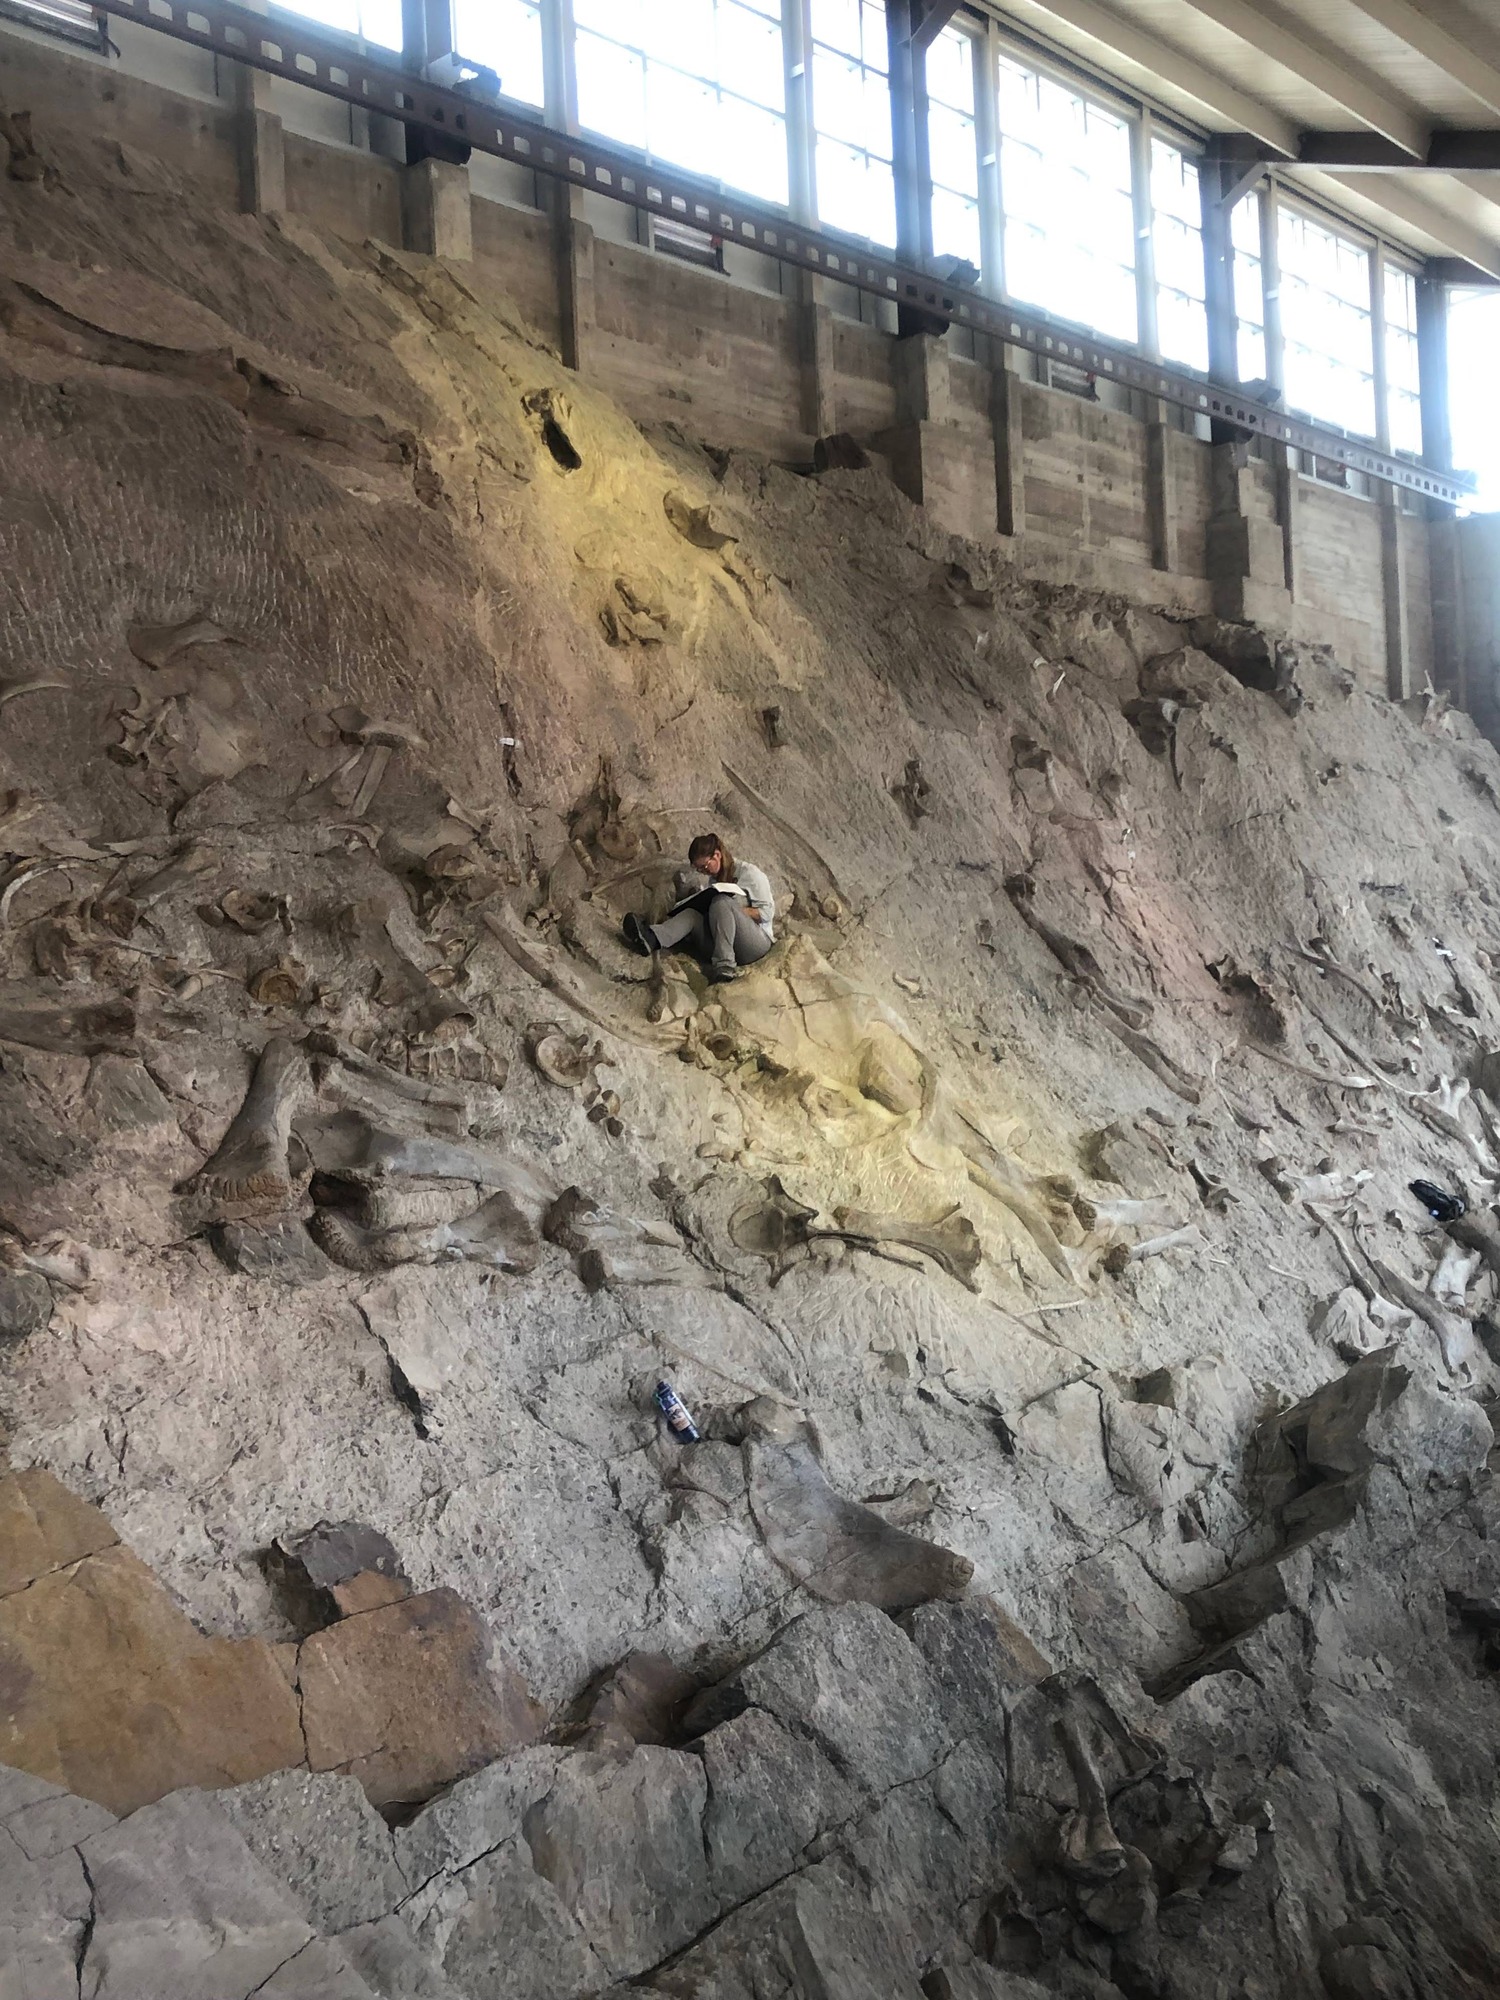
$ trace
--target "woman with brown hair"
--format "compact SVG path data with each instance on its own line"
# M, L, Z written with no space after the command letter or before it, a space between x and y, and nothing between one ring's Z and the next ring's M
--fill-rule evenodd
M738 977L740 967L762 959L774 943L774 899L767 875L755 864L735 859L716 832L697 835L688 846L688 865L676 875L677 901L670 915L654 926L632 913L623 920L625 941L644 955L657 950L688 949L709 965L711 979L724 982Z

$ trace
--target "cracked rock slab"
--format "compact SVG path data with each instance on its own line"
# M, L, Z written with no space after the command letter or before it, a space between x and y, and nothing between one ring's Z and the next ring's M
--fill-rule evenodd
M718 1911L709 1883L702 1831L708 1789L701 1760L691 1755L655 1746L641 1746L625 1761L604 1753L577 1752L559 1768L553 1788L526 1816L523 1830L538 1872L551 1883L612 1978L629 1978L655 1965L697 1936Z
M711 1728L751 1708L763 1709L790 1730L811 1737L847 1777L870 1792L879 1793L929 1772L950 1747L950 1735L939 1708L938 1691L916 1646L886 1614L864 1603L814 1610L784 1629L764 1652L697 1699L683 1719L687 1730Z
M540 1734L543 1719L513 1667L491 1657L489 1636L478 1614L454 1590L438 1589L343 1620L303 1642L297 1662L308 1763L313 1772L341 1771L359 1779L373 1805L414 1804Z
M241 1782L302 1761L303 1742L296 1699L270 1647L261 1641L205 1638L177 1608L153 1573L126 1548L114 1544L0 1599L0 1674L9 1697L0 1709L0 1759L58 1783L119 1812L128 1812L185 1785L219 1786Z
M970 1560L890 1524L869 1508L840 1496L831 1486L806 1438L786 1443L747 1442L745 1449L751 1510L772 1557L814 1595L834 1603L861 1601L895 1611L938 1598L961 1597L974 1573Z
M490 2000L532 2000L543 1993L551 2000L587 2000L609 1986L610 1976L560 1891L536 1869L527 1841L513 1836L435 1888L415 1933L458 1991ZM597 1876L589 1887L596 1898L612 1900L614 1885L607 1876ZM665 1901L670 1898L670 1884L662 1877L657 1886Z
M852 1819L861 1807L861 1794L810 1739L789 1730L761 1709L750 1709L705 1736L698 1745L710 1790L704 1825L713 1891L726 1908L745 1902L799 1867L810 1844L821 1834Z
M139 1811L85 1843L82 1851L94 1897L94 1920L76 1989L80 2000L224 2000L248 2000L311 1940L311 1929L284 1889L269 1877L213 1802L198 1792L179 1792Z
M871 1908L868 1890L835 1864L827 1862L781 1884L731 1914L709 1936L666 1971L657 1974L647 1990L677 2000L763 2000L763 1996L818 1996L818 2000L923 2000L922 1990L896 1939Z
M354 1779L333 1774L299 1770L275 1773L257 1781L217 1793L216 1803L269 1875L286 1885L318 1932L337 1932L376 1920L394 1909L408 1891L396 1862L390 1833Z

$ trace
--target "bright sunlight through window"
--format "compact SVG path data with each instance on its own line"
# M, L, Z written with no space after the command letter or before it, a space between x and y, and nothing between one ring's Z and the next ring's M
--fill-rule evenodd
M1236 366L1241 382L1257 382L1268 374L1265 334L1264 282L1263 278L1260 195L1252 194L1237 203L1231 214L1231 241L1233 257L1233 280L1236 323Z
M1157 291L1158 342L1164 359L1204 371L1208 369L1208 343L1202 222L1198 168L1193 160L1176 148L1153 138L1151 150L1152 235Z
M886 18L883 0L811 0L810 16L813 39L812 101L816 140L815 166L818 216L823 223L888 247L896 242L896 224Z
M1128 122L1045 76L1002 58L999 64L999 111L1006 284L1011 295L1111 337L1134 344L1138 337L1130 142Z
M785 88L779 0L575 0L578 113L583 127L748 194L782 205L788 200Z
M933 252L939 258L960 257L982 270L983 263L979 211L979 178L975 110L975 44L969 35L950 26L937 36L927 54L928 133Z
M1296 210L1283 205L1279 212L1278 247L1280 266L1285 395L1287 408L1336 424L1357 435L1373 436L1376 430L1371 299L1371 256L1368 249Z
M459 56L497 71L503 95L540 108L545 102L542 31L540 0L454 0L454 41Z
M1422 454L1422 429L1420 395L1420 373L1417 338L1417 292L1414 274L1387 261L1384 271L1385 358L1387 399L1390 444L1393 451Z
M1494 358L1500 350L1500 291L1456 288L1448 294L1448 363L1454 466L1475 476L1479 486L1472 506L1477 512L1500 511L1500 404L1493 392Z
M283 10L328 27L357 36L374 46L399 50L403 43L401 0L301 0L300 4Z

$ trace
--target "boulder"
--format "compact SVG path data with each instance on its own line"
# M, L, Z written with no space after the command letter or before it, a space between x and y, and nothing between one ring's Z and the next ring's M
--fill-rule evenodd
M634 1977L687 1945L718 1913L709 1882L703 1830L707 1783L702 1762L691 1754L642 1745L625 1761L607 1754L575 1753L559 1767L551 1791L525 1814L524 1838L537 1872L550 1882L612 1978Z
M376 1806L414 1805L495 1758L539 1737L544 1721L514 1669L501 1660L491 1661L489 1636L477 1613L455 1592L442 1588L345 1619L304 1641L297 1661L308 1765L314 1771L342 1771L357 1778Z
M285 1890L266 1874L222 1813L201 1793L186 1790L159 1801L85 1842L82 1852L93 1894L93 1920L75 1990L91 2000L243 2000L258 1991L312 1939L310 1927Z
M216 1794L216 1804L269 1875L286 1886L319 1932L336 1932L375 1920L393 1910L407 1893L407 1884L397 1866L390 1831L352 1778L298 1770L278 1773Z

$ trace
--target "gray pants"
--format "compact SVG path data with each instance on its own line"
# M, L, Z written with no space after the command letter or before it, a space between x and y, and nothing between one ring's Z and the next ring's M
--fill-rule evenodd
M727 895L714 897L707 920L698 910L686 909L646 929L660 950L686 948L718 967L755 963L770 951L772 943L759 923L747 915L734 898Z

